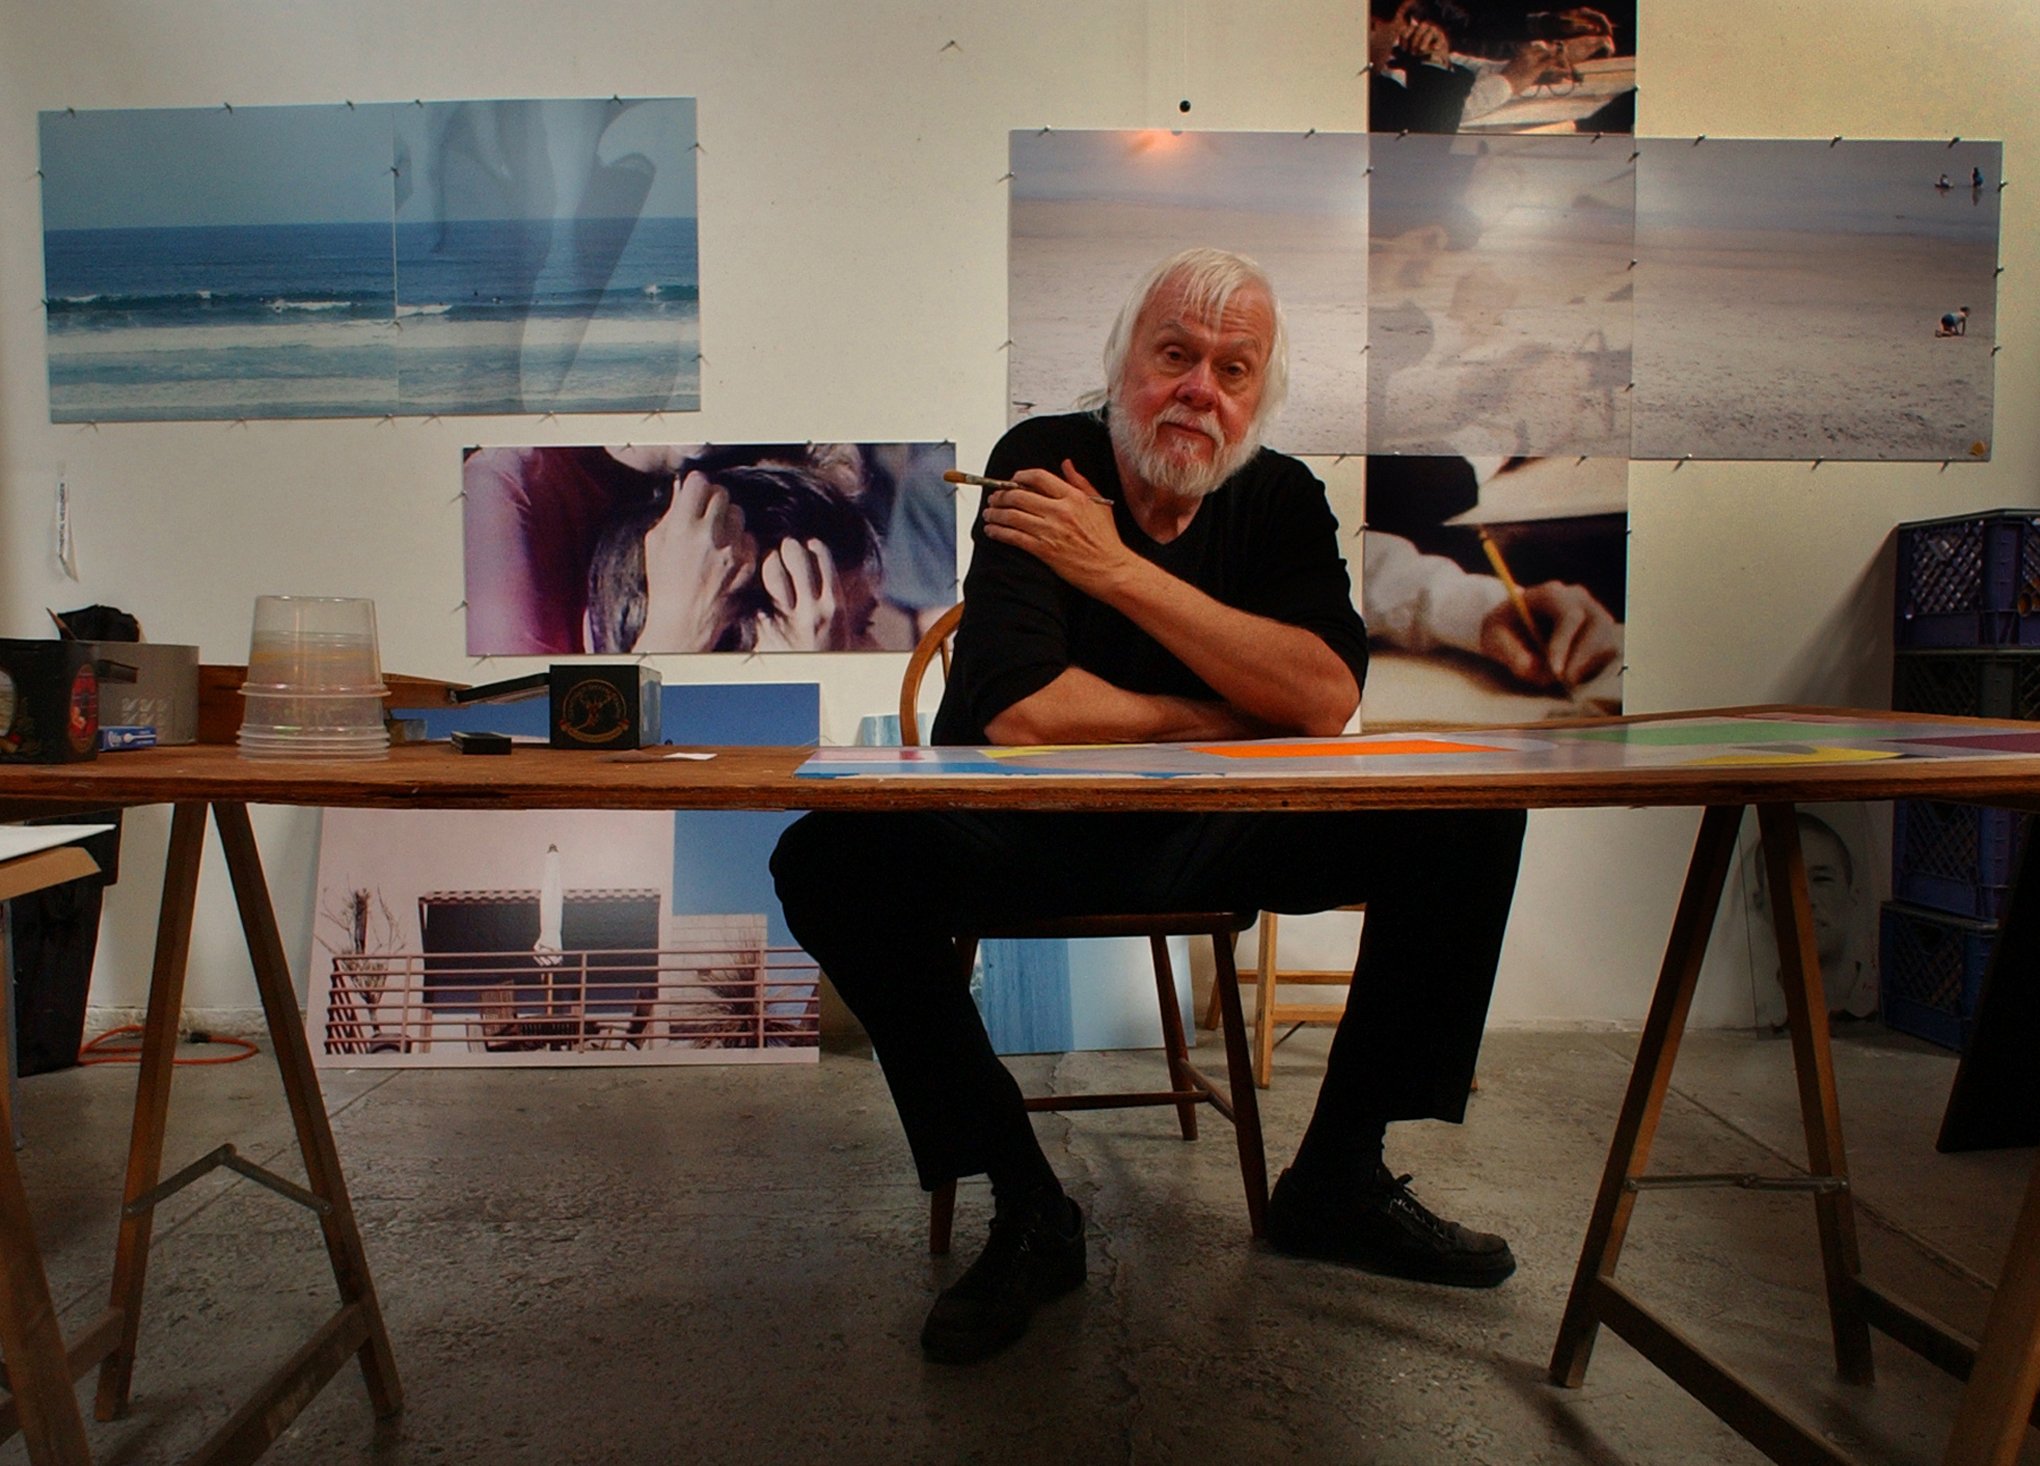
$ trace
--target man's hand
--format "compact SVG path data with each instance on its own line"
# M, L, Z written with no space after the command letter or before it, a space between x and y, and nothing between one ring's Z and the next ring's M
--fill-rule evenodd
M760 577L774 611L757 619L757 651L824 651L845 649L850 641L844 620L838 573L830 550L822 541L787 539L761 562Z
M1445 30L1433 22L1419 21L1413 23L1400 42L1400 49L1421 63L1442 67L1451 66L1451 42Z
M1523 597L1548 647L1549 659L1533 644L1511 601L1504 599L1482 620L1479 651L1518 680L1532 686L1576 688L1591 680L1617 659L1620 651L1613 617L1594 596L1580 586L1553 581L1526 587Z
M1616 56L1615 42L1609 35L1589 34L1566 38L1560 43L1565 61L1569 66L1576 67L1585 61Z
M1270 736L1290 730L1273 727L1221 701L1157 694L1137 694L1124 691L1080 668L1068 668L1046 686L997 714L985 727L989 742L1004 745L1038 745L1077 741L1102 742L1235 740Z
M1113 508L1067 458L1060 476L1041 469L1021 469L1013 478L1020 488L989 491L983 516L987 538L1022 549L1047 565L1058 577L1087 595L1104 600L1107 591L1135 558L1117 534Z
M1011 723L996 719L986 727L996 742L1161 740L1243 736L1247 726L1264 733L1335 734L1348 721L1360 697L1352 671L1315 632L1230 607L1135 553L1118 536L1113 507L1066 458L1059 473L1023 468L1012 476L1017 487L990 491L983 517L985 537L1035 556L1065 583L1123 615L1191 669L1218 697L1215 703L1130 694L1074 667L1012 709Z
M1573 6L1551 11L1533 12L1526 18L1532 35L1546 39L1565 39L1583 36L1601 36L1613 38L1614 24L1606 13L1593 7Z
M730 502L727 493L698 472L690 472L676 490L668 510L645 534L646 611L644 625L632 649L659 652L698 652L712 649L732 619L731 594L755 574L755 545L745 532L742 510Z
M1580 79L1577 68L1582 62L1614 54L1613 42L1605 36L1589 35L1558 41L1535 40L1524 42L1500 73L1517 95L1539 84L1577 83Z

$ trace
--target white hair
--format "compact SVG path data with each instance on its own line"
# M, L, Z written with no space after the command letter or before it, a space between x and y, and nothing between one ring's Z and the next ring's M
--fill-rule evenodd
M1251 429L1256 437L1281 406L1288 390L1287 332L1283 312L1267 272L1254 260L1238 253L1206 247L1187 249L1155 263L1135 285L1122 307L1106 339L1103 356L1105 386L1084 395L1076 405L1088 409L1107 404L1120 383L1140 315L1165 285L1178 289L1191 313L1205 320L1218 321L1233 294L1242 287L1258 286L1269 299L1273 323L1260 400Z

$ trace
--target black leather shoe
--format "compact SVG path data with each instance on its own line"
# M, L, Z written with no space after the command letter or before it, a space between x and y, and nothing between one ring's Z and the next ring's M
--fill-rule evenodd
M1084 1284L1088 1270L1083 1216L1075 1202L1058 1192L1008 1215L994 1215L986 1248L958 1280L939 1295L924 1325L920 1340L926 1357L943 1364L968 1364L987 1357L1022 1337L1035 1306Z
M1494 1287L1512 1274L1517 1264L1505 1240L1437 1217L1408 1191L1409 1175L1396 1177L1383 1168L1371 1184L1352 1194L1314 1187L1286 1169L1278 1179L1267 1209L1267 1237L1273 1248L1288 1255L1338 1262L1379 1274L1450 1286Z

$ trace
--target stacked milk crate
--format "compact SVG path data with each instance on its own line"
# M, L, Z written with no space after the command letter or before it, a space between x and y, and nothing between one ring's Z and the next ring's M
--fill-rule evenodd
M2040 511L2003 510L1898 526L1893 709L1934 714L2040 719ZM1887 1024L1950 1048L1965 1046L1989 953L2011 888L2029 820L2008 810L1930 801L1899 801L1894 812L1894 895L1881 914L1880 1000Z

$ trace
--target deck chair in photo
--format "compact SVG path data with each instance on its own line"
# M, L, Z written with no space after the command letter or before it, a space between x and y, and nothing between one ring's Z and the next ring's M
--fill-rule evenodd
M1029 1111L1054 1111L1174 1105L1184 1140L1197 1138L1197 1106L1208 1105L1233 1124L1252 1235L1263 1236L1267 1190L1266 1167L1256 1096L1233 952L1236 935L1253 922L1252 911L1184 911L1178 912L1082 916L1000 924L952 933L962 979L968 981L980 940L1147 937L1152 951L1169 1087L1151 1091L1026 1096ZM1215 965L1213 1005L1226 1043L1228 1082L1223 1090L1191 1063L1167 943L1170 936L1204 936L1211 941ZM931 624L912 654L902 684L899 713L902 742L911 745L920 742L917 717L920 688L930 664L939 659L946 683L950 661L950 641L964 609L958 604ZM949 1250L955 1193L953 1180L931 1194L929 1247L939 1255Z

